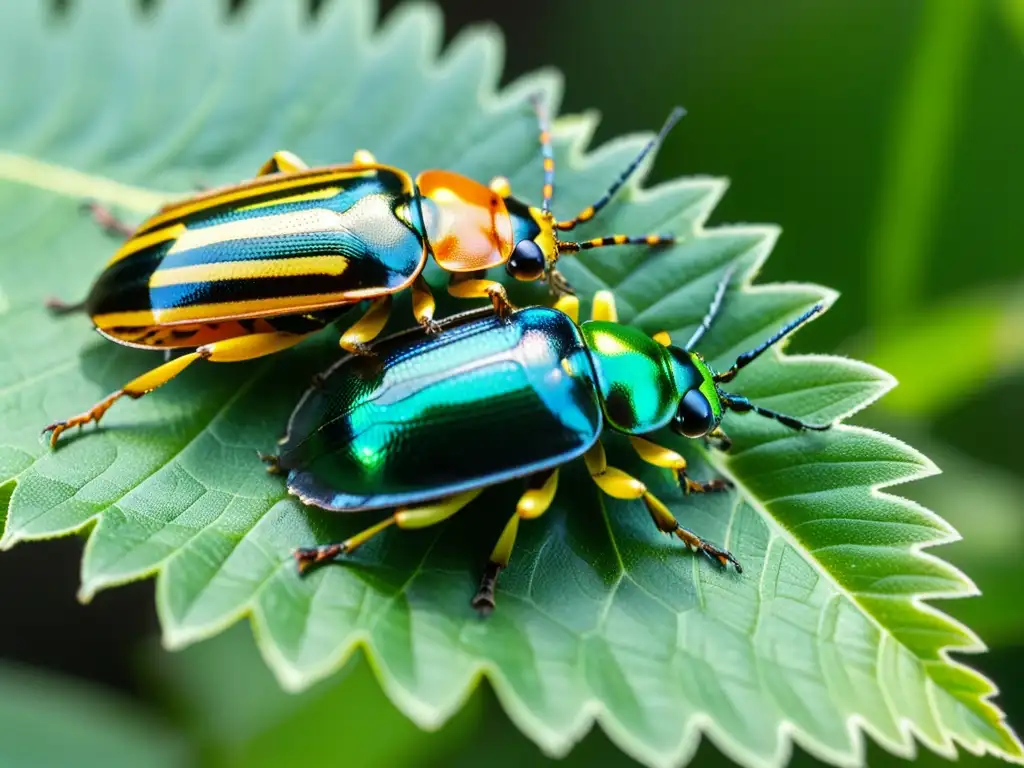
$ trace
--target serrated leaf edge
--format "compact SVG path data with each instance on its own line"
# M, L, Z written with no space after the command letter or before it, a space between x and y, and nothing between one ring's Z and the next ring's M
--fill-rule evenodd
M563 756L597 721L622 750L654 765L675 765L694 753L700 733L707 733L722 750L752 765L775 766L792 752L792 742L841 765L861 764L864 756L864 731L896 753L911 756L915 750L914 736L927 743L917 727L903 717L898 724L908 744L891 744L858 714L847 718L847 727L854 749L851 755L833 754L819 745L791 721L783 720L778 729L780 737L778 753L767 760L740 749L704 712L689 720L678 751L670 756L646 751L617 721L599 699L586 700L570 733L539 739L544 750L554 756ZM561 94L561 79L548 72L530 74L497 91L504 41L491 26L461 33L440 57L441 19L433 5L415 4L399 8L367 41L379 48L388 28L418 15L422 32L431 42L423 66L438 78L463 45L481 44L489 50L484 62L488 70L477 97L486 111L519 99L524 92L542 91L550 103L557 104ZM465 701L483 676L490 680L510 717L535 737L547 731L543 723L530 718L499 670L489 663L475 664L460 694L447 710L424 706L400 687L385 680L383 665L368 636L359 632L323 666L323 677L337 669L361 646L387 696L410 718L426 729L439 728ZM36 186L74 198L91 197L138 212L147 212L165 202L169 196L7 152L0 152L0 178ZM261 653L284 687L292 691L307 687L318 674L298 674L269 643L260 608L252 601L199 631L177 633L166 612L166 597L161 599L168 558L136 576L140 579L157 573L157 604L167 648L178 648L218 632L248 615ZM692 177L642 190L645 168L624 193L640 201L695 182L708 184L707 203L694 222L694 237L747 233L763 237L743 278L741 292L786 290L800 284L749 285L772 249L780 230L773 226L724 226L705 231L706 220L727 189L727 180ZM1001 714L990 700L999 690L985 676L949 658L948 651L979 652L985 647L972 631L925 601L966 595L978 589L956 568L966 590L957 592L922 593L909 598L913 608L939 617L974 640L970 645L941 648L939 654L948 665L961 667L991 689L979 699L997 715ZM634 136L622 136L587 154L586 147L597 124L596 111L558 119L554 129L571 140L570 165L586 166ZM891 498L906 506L914 506L941 521L935 513L881 489L925 477L938 471L934 464L907 446L908 451L922 460L921 471L871 488L871 494ZM907 551L916 556L941 560L922 550L960 538L954 532L929 542L911 545ZM1021 755L1009 755L982 743L980 749L957 738L956 742L974 754L992 753L1022 763ZM99 512L81 525L43 536L24 539L49 538L87 530L95 525ZM809 555L808 560L840 592L860 606L856 599ZM956 755L954 740L947 735L944 745L928 745L941 754ZM842 425L841 430L857 430L882 439L889 437L869 429ZM837 294L819 286L808 286L833 302ZM773 519L760 503L750 501L768 522ZM848 416L882 396L889 387L881 387L875 398L850 412ZM792 358L839 359L835 356L805 355ZM887 630L861 605L861 609L887 635ZM785 530L777 526L779 533L793 544ZM781 363L791 356L775 353ZM895 385L893 377L881 383ZM4 540L4 549L15 542ZM16 483L17 475L4 484Z

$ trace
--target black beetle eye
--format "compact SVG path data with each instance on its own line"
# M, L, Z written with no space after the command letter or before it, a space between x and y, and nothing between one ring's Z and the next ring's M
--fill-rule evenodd
M698 389L690 389L685 395L680 403L677 413L675 424L677 430L687 437L696 438L705 435L713 428L714 416L711 405L703 394Z
M545 258L540 246L532 240L526 239L516 244L506 266L507 272L516 279L524 281L533 281L542 277L545 269Z

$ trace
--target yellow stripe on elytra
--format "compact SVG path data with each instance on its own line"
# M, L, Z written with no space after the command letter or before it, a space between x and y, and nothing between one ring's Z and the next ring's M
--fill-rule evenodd
M223 242L254 238L295 235L317 232L337 231L340 227L341 214L327 209L318 208L306 210L244 219L215 225L184 230L168 253L170 255Z
M320 168L283 175L280 179L272 178L275 174L199 195L177 203L170 204L148 220L144 226L148 230L208 209L280 192L285 192L313 185L328 184L353 178L373 176L380 170L392 171L403 175L404 186L411 190L412 182L404 172L385 166L341 166L334 168Z
M149 286L153 288L189 283L276 277L318 275L335 277L341 275L349 265L349 259L339 255L323 255L298 258L286 258L269 260L222 262L187 266L158 270L150 277Z
M133 237L126 241L115 253L108 263L108 267L133 254L150 247L176 238L185 231L185 224L178 223L174 225L146 233L142 235Z
M197 322L220 322L224 320L298 314L324 308L340 306L387 293L385 289L361 289L359 290L300 296L287 296L151 310L137 310L96 315L91 319L99 329L182 324Z
M339 193L341 188L337 186L331 186L309 192L259 202L239 207L236 211L247 211L269 207L283 204L303 202L325 199L332 197Z

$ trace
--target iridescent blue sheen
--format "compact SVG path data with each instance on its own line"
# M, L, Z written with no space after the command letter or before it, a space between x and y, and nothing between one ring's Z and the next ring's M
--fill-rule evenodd
M350 511L417 503L527 475L566 463L586 451L599 437L604 422L593 368L580 329L567 315L552 309L536 307L520 310L504 321L489 313L470 313L433 336L415 330L375 344L373 357L347 357L332 367L320 385L310 390L294 411L280 454L280 467L289 471L288 486L302 498L325 508Z

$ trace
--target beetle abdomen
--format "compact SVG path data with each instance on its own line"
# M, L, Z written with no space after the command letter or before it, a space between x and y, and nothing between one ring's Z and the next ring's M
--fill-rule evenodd
M407 334L375 345L376 357L348 357L331 369L321 385L310 390L294 411L280 456L281 466L289 471L289 488L303 499L331 509L352 510L410 504L526 475L570 461L591 446L601 433L602 417L592 368L578 328L566 315L546 308L530 308L516 312L506 322L491 315L446 328L438 335Z
M422 268L427 253L410 211L411 187L407 175L392 168L319 174L298 187L292 177L247 188L250 195L240 198L234 187L200 200L205 205L185 204L167 209L143 224L115 255L93 287L86 305L98 328L113 335L113 328L139 328L297 314L397 291L409 285Z

